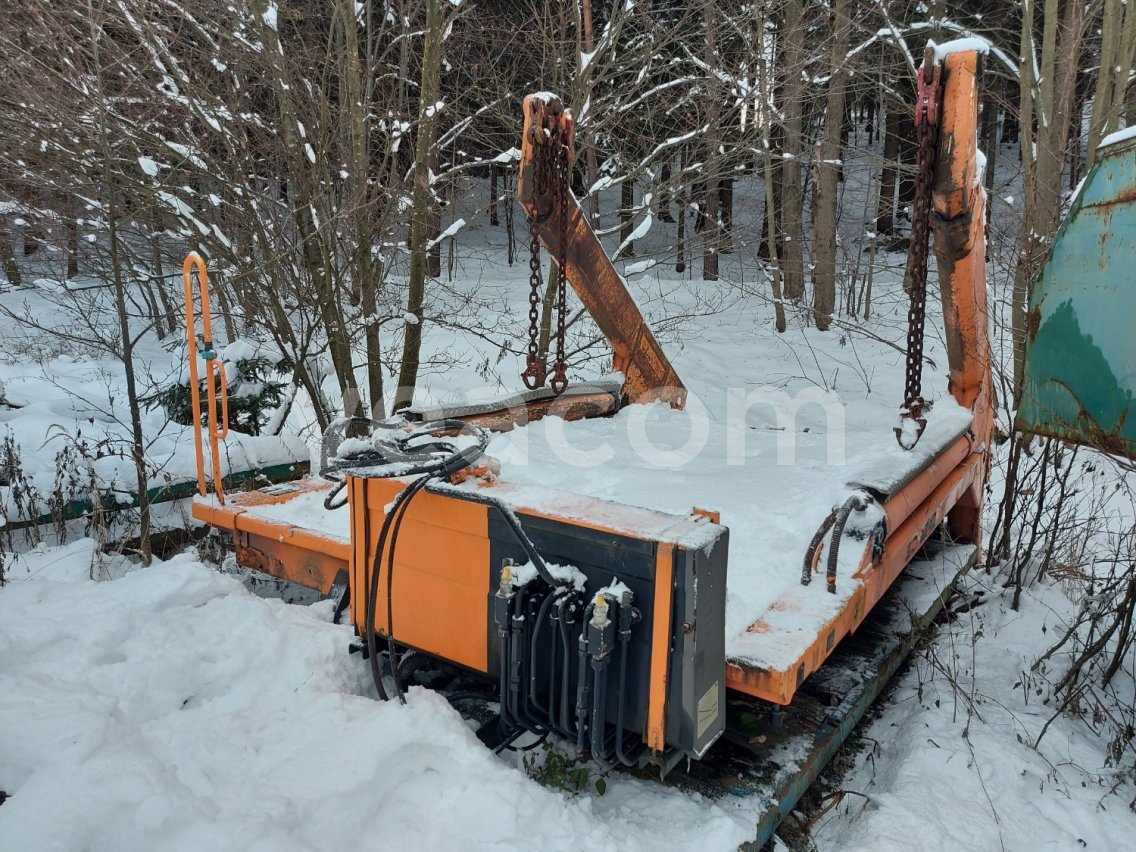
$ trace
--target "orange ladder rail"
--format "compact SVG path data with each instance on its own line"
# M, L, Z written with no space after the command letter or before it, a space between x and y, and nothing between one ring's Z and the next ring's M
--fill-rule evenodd
M200 293L203 346L202 355L206 361L208 431L213 473L213 489L220 504L225 504L219 442L228 436L227 380L224 365L217 356L213 343L208 276L204 260L195 252L190 252L183 261L182 274L184 292L192 411L199 494L204 497L207 493L202 433L197 341L197 320L195 311L192 272L196 270ZM217 409L218 394L221 402L221 422L218 426Z

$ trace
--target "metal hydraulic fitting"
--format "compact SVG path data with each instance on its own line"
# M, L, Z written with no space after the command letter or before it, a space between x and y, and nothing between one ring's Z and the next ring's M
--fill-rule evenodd
M593 614L588 624L587 630L588 634L587 646L594 662L608 657L614 648L615 630L615 623L610 616L607 596L603 593L598 593L595 598Z
M494 598L494 622L502 635L509 629L509 612L511 608L512 601L516 594L512 581L514 562L510 559L505 559L502 563L499 586Z

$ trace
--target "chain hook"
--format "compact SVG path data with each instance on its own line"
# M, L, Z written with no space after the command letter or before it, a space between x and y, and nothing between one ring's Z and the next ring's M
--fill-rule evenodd
M568 385L568 381L566 373L566 366L562 361L554 365L552 378L550 384L553 393L558 396L564 392Z
M911 450L918 442L926 428L927 421L924 413L929 407L921 396L915 399L900 412L900 426L893 427L898 444L905 450ZM912 430L906 425L908 422L915 423L914 434L910 434Z

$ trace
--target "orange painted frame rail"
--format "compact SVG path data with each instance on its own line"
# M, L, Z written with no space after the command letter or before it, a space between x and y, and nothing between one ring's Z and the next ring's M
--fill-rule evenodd
M201 315L207 391L207 409L208 431L213 474L213 488L219 503L224 504L223 480L219 442L228 436L227 379L224 364L217 358L213 343L208 275L204 260L195 252L190 252L183 261L182 272L185 306L191 401L199 493L203 498L207 493L207 488L203 450L199 377L197 361L197 321L194 307L193 272L196 270L200 294ZM217 409L217 397L219 393L221 404L221 422L218 426Z

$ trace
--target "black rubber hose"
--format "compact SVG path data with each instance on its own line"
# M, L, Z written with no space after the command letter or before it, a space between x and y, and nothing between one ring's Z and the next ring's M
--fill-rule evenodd
M385 444L383 450L322 466L321 475L332 480L349 472L362 478L390 478L396 475L421 477L398 494L390 511L384 519L375 553L367 596L364 602L364 632L372 674L380 699L389 699L382 681L375 639L375 613L383 553L389 535L391 539L388 560L387 583L387 641L392 667L395 661L395 649L392 626L393 616L392 598L394 553L399 530L408 503L435 476L447 476L473 464L484 452L488 445L490 435L487 431L456 420L443 420L426 424L403 436L393 438ZM440 441L427 445L414 445L416 441L443 431L455 431L475 434L478 443L461 450L451 443ZM396 428L362 418L353 418L338 425L341 432L349 426L366 424L394 430ZM383 471L368 474L367 467L383 465ZM401 687L395 679L400 701L405 702ZM390 467L393 462L405 464L405 468Z
M587 664L588 654L587 631L588 623L595 606L594 602L588 605L582 620L582 628L578 643L578 666L579 680L577 688L577 703L576 707L577 723L577 750L582 752L586 743L588 700L588 673L590 668Z
M555 598L554 594L550 592L545 597L536 616L536 622L532 630L532 636L530 646L530 662L536 659L538 642L546 616ZM548 708L541 705L538 695L537 680L537 667L533 664L529 680L529 698L535 710L548 715Z
M551 637L548 667L548 685L547 704L545 714L548 720L549 728L563 736L564 732L558 727L555 715L555 704L557 661L559 649L559 626L556 615L550 615L550 620L554 624L550 631Z
M336 485L329 492L325 498L323 504L325 509L330 511L338 509L347 504L347 496L345 495L342 500L336 502L335 499L344 489L346 485L346 480L341 481L336 481Z
M425 476L410 485L406 490L408 494L406 498L392 514L398 513L390 530L390 543L388 553L386 578L387 592L386 600L387 608L387 634L388 656L393 672L397 663L397 656L394 639L393 620L393 588L394 558L399 532L407 510L414 497L422 490L429 478ZM396 689L400 703L405 704L405 697L401 684L396 676L395 681ZM382 553L382 542L380 542L378 553Z
M508 709L511 717L524 728L523 719L517 708L519 687L520 645L523 640L520 629L516 626L518 612L522 615L521 623L523 624L524 607L526 595L525 587L516 590L515 607L508 623L510 632L509 647Z
M620 657L617 693L617 705L621 714L624 710L628 649L630 642L630 634L625 636L621 634L619 638L620 644ZM631 758L624 751L624 729L619 718L616 723L615 748L615 755L619 762L626 766L632 766L637 762L637 758Z
M513 727L509 721L508 704L508 675L510 644L509 628L512 612L513 599L508 600L505 624L498 625L498 631L500 643L499 656L499 709L498 714L499 726L503 735L509 736Z
M375 617L382 552L394 516L407 497L410 487L398 493L390 512L385 516L373 562L367 597L365 603L364 632L372 675L380 697L384 700L388 700L388 696L383 686L375 639Z
M569 703L571 694L570 685L572 652L567 618L564 612L564 603L570 601L566 596L558 606L559 628L563 650L564 662L561 673L560 728L566 736L571 736L570 709Z
M826 573L827 591L833 595L836 591L836 579L840 544L847 521L853 511L864 511L868 505L868 500L860 494L853 494L842 505L837 513L833 526L830 548L828 556Z
M817 551L827 533L832 527L835 521L838 509L834 507L830 512L812 538L807 548L802 568L801 585L809 585L811 581L813 565Z
M540 720L533 717L528 708L529 697L528 682L532 661L528 653L530 649L529 632L533 617L534 601L527 594L527 588L523 587L518 594L517 612L522 616L519 620L515 614L512 621L514 635L511 641L511 654L513 661L510 673L510 699L512 703L510 711L518 724L524 729L534 733L542 733L547 729Z
M607 758L605 747L606 719L606 696L608 657L592 659L593 676L592 707L590 726L591 757L605 769L610 769L611 765Z

